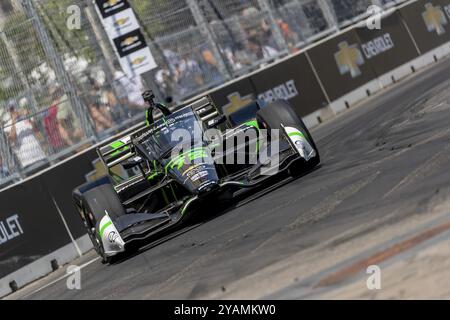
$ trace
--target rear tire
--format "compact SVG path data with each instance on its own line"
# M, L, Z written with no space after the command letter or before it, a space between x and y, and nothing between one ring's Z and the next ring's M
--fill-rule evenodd
M283 100L279 100L269 104L264 108L258 111L257 116L257 120L267 129L277 129L282 130L281 123L285 126L293 126L300 129L316 152L317 156L313 159L307 162L307 166L306 170L311 170L320 164L320 155L315 143L308 129L302 120L293 109L287 101ZM289 171L292 176L296 176L300 174L300 168L293 168Z

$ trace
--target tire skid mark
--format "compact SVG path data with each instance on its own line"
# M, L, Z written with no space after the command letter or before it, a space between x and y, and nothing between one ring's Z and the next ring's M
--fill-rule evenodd
M405 176L402 180L383 196L384 199L404 188L429 175L430 175L440 169L445 165L449 163L450 157L450 143L444 149L433 156L409 174Z
M359 192L364 188L371 183L380 175L381 171L377 171L369 176L359 181L348 186L341 190L337 191L325 201L317 207L310 211L310 215L302 215L287 227L290 229L295 229L302 225L306 223L319 221L325 217L338 206L346 200Z
M234 241L240 239L243 235L238 235L222 243L211 251L206 253L196 260L194 263L190 264L178 272L162 282L156 289L157 292L168 286L175 284L190 272L197 269L209 260L214 257L225 247ZM259 219L273 213L302 200L307 197L315 193L323 191L329 187L329 185L333 184L342 180L336 178L327 186L316 188L310 192L301 195L295 199L291 200L264 212L260 214L256 217L252 217L233 227L211 237L202 243L211 242L225 235L238 230L254 222L254 219ZM371 165L358 171L354 171L350 178L371 168ZM187 248L177 254L181 254L189 249ZM170 260L169 257L166 261Z
M334 184L342 181L342 177L338 177L327 180L328 184L315 188L309 192L303 193L299 196L280 205L273 207L269 210L259 213L257 217L252 217L235 226L209 238L209 239L201 243L205 243L213 241L221 237L226 234L233 232L250 224L257 218L259 219L299 202L304 199L318 192L322 192L328 189ZM175 284L191 271L196 269L213 257L227 245L233 241L241 238L243 235L239 235L218 246L211 252L206 253L198 259L192 264L186 267L161 283L158 287L158 291L167 286ZM406 150L400 150L388 156L366 165L362 165L358 168L347 169L352 173L348 176L346 176L347 179L351 178L375 168L376 168L384 162L395 158L410 150L404 149ZM376 173L371 175L366 181L357 192L374 180L380 173L378 170ZM188 247L181 252L177 253L180 254L190 249ZM356 185L362 184L360 180ZM256 249L254 249L250 254L254 253ZM279 232L282 232L286 229L284 229ZM257 249L262 246L260 245Z
M450 230L450 221L447 222L420 233L410 238L396 244L384 250L378 252L369 257L356 262L332 274L321 279L314 287L315 288L324 287L334 285L350 277L355 275L366 268L371 265L377 265L383 262L417 246L422 243L435 237L440 234Z
M220 233L214 235L207 239L202 241L202 245L216 240L227 234L231 233L240 229L248 225L253 223L255 219L259 219L279 211L285 208L301 201L310 196L319 192L322 192L328 189L333 185L341 181L341 176L336 178L328 179L326 185L322 185L319 187L315 188L310 191L305 193L301 193L300 196L296 197L277 206L273 207L269 210L261 212L258 212L258 216L252 216L231 228L225 230ZM357 175L365 172L372 169L373 165L368 165L366 166L362 166L357 169L348 169L352 173L346 177L351 178ZM191 249L191 247L183 248L183 250L177 252L177 256L184 253ZM164 262L171 260L171 257L169 257L159 264L164 266ZM249 204L245 204L244 206L240 207L241 209ZM233 219L229 215L228 218Z
M307 214L301 214L297 219L274 234L263 242L250 252L250 254L254 254L259 250L277 239L280 240L287 236L289 232L294 230L308 223L316 222L326 217L342 203L349 198L356 194L376 179L382 171L378 171L368 177L363 178L356 182L342 189L337 191L327 198L319 205L309 210Z

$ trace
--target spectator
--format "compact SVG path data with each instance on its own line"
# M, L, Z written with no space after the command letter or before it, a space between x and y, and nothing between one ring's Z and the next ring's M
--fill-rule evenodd
M206 49L202 51L202 55L204 63L201 63L200 66L202 73L208 78L210 83L216 84L224 82L224 78L222 74L219 70L218 63L214 55L210 49L206 47Z
M176 71L176 66L180 64L181 60L178 54L173 51L169 49L164 49L163 52L164 57L167 64L170 69L171 73L175 73Z
M246 17L253 16L259 13L259 11L256 7L252 6L250 6L246 8L242 11L242 16Z
M196 61L191 58L189 54L186 54L177 67L178 79L178 83L181 96L187 95L195 92L200 87L204 85L204 81L202 77L202 72L199 65Z
M112 116L108 109L109 105L108 94L104 91L96 80L90 77L91 90L89 94L89 109L91 117L94 121L95 127L97 132L101 132L113 127L114 123L113 122Z
M248 43L250 51L255 55L258 60L267 60L276 57L279 53L277 50L267 45L261 45L261 43L255 38L253 37L248 39Z
M50 91L53 101L44 118L44 125L47 135L48 141L54 152L58 152L69 146L71 146L81 141L81 140L84 135L79 119L75 114L70 103L67 96L60 87L53 87Z
M12 100L8 105L8 109L10 118L5 125L5 133L7 134L12 145L12 148L22 168L25 169L39 162L43 162L46 160L46 156L40 145L36 136L38 133L38 129L36 124L27 113L26 109L18 110Z
M269 46L273 48L277 47L277 45L274 37L272 31L270 24L264 19L262 19L260 24L260 28L258 28L259 33L257 33L260 39L261 43L262 43L267 46Z
M169 68L166 64L163 64L160 68L155 74L155 79L156 83L160 89L160 90L165 97L171 97L174 95L174 91L172 77L171 72Z
M133 78L129 78L125 73L121 71L120 65L116 63L115 66L116 70L114 73L114 86L116 90L118 101L117 100L118 108L123 108L128 117L131 117L137 114L141 114L142 110L145 109L145 103L142 98L142 93L145 89L140 76L137 76Z
M294 46L298 43L299 39L299 38L298 34L291 29L288 23L285 22L281 19L277 19L277 23L288 46L291 53L296 53L294 52L300 51Z
M84 136L84 134L79 118L75 113L67 95L62 89L56 91L53 104L58 107L57 118L58 122L60 126L63 136L69 145L73 145L80 142Z
M56 153L62 150L68 146L68 142L66 140L63 136L63 131L58 122L57 118L58 110L58 105L52 104L49 109L45 112L44 121L44 125L45 131L47 138L48 143L52 153Z

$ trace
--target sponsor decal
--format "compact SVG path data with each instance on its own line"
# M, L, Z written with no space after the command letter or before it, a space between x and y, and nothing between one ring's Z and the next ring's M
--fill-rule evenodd
M182 176L186 176L190 177L195 174L201 171L205 170L205 165L203 164L198 164L188 168L182 174Z
M114 15L122 11L130 8L130 5L127 0L95 0L96 3L101 15L104 19Z
M200 164L192 167L186 170L182 175L182 176L186 176L185 184L187 180L191 180L193 182L195 182L208 175L208 171L212 169L211 168L207 168L204 164Z
M136 30L140 29L139 23L133 11L133 9L129 8L114 15L102 20L103 26L110 39L114 39Z
M19 237L24 234L24 232L19 220L19 216L16 214L7 218L3 221L0 220L0 245Z
M135 14L127 0L96 0L96 6L98 14L101 18L102 24L119 58L120 63L123 70L131 79L156 68L157 65L153 56L140 29L140 26Z
M116 252L120 252L124 250L124 246L125 244L120 235L109 216L109 214L105 211L106 215L102 219L100 222L99 234L103 244L106 253Z
M212 181L208 181L206 182L198 188L198 191L201 191L210 186L216 185L216 182Z
M139 50L127 56L120 59L120 62L122 67L126 73L134 76L137 75L142 74L148 71L152 70L157 67L157 65L151 52L149 48L145 46L145 48Z
M394 43L390 34L388 33L387 33L383 35L365 43L361 45L362 50L364 54L367 59L370 59L379 55L380 54L390 50L394 48Z
M441 7L439 6L435 6L431 3L425 3L425 10L422 14L424 21L429 32L436 32L438 36L445 34L445 30L444 26L448 24L447 19Z
M191 163L196 160L200 159L205 160L203 159L208 158L208 154L205 148L201 147L199 148L195 148L187 152L175 157L167 164L165 169L167 174L168 170L172 170L176 167L179 171L186 163Z
M115 45L120 57L122 58L130 54L139 50L147 47L144 36L139 29L114 39Z
M142 64L146 59L146 57L145 56L141 56L136 58L130 63L134 66L138 66Z
M292 127L284 127L285 130L289 138L299 153L301 157L308 161L312 158L314 158L317 154L308 141L303 133L297 129Z
M115 243L118 238L119 238L119 234L115 231L111 231L110 233L109 231L107 238L110 243Z
M208 175L208 172L206 171L202 171L198 173L192 176L191 176L190 180L194 182L195 182Z
M364 59L362 54L360 50L356 44L350 45L345 41L338 44L339 51L335 55L335 59L341 75L346 75L344 74L350 73L351 77L355 78L361 75L361 71L359 67L364 64Z
M122 47L129 46L133 45L139 40L138 37L129 37L127 38L123 41L122 41L121 45Z
M287 100L289 100L298 96L299 92L297 88L294 80L290 80L286 82L267 91L258 95L258 99L264 100L264 101L268 103L273 102L280 99Z
M125 26L130 20L130 18L128 17L124 17L126 18L122 18L115 21L114 24L115 27L118 28Z

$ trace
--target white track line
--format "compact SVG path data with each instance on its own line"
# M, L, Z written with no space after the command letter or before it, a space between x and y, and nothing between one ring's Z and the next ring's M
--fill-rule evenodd
M62 221L67 232L77 252L80 258L81 256L82 258L82 253L68 226L68 225L54 197L52 195L52 200Z
M66 274L51 282L41 287L22 297L22 299L26 299L28 297L41 291L58 282L63 280L68 277L72 275L73 274L67 274L66 272ZM80 270L99 260L100 258L101 257L97 257L92 260L80 266L79 267Z

